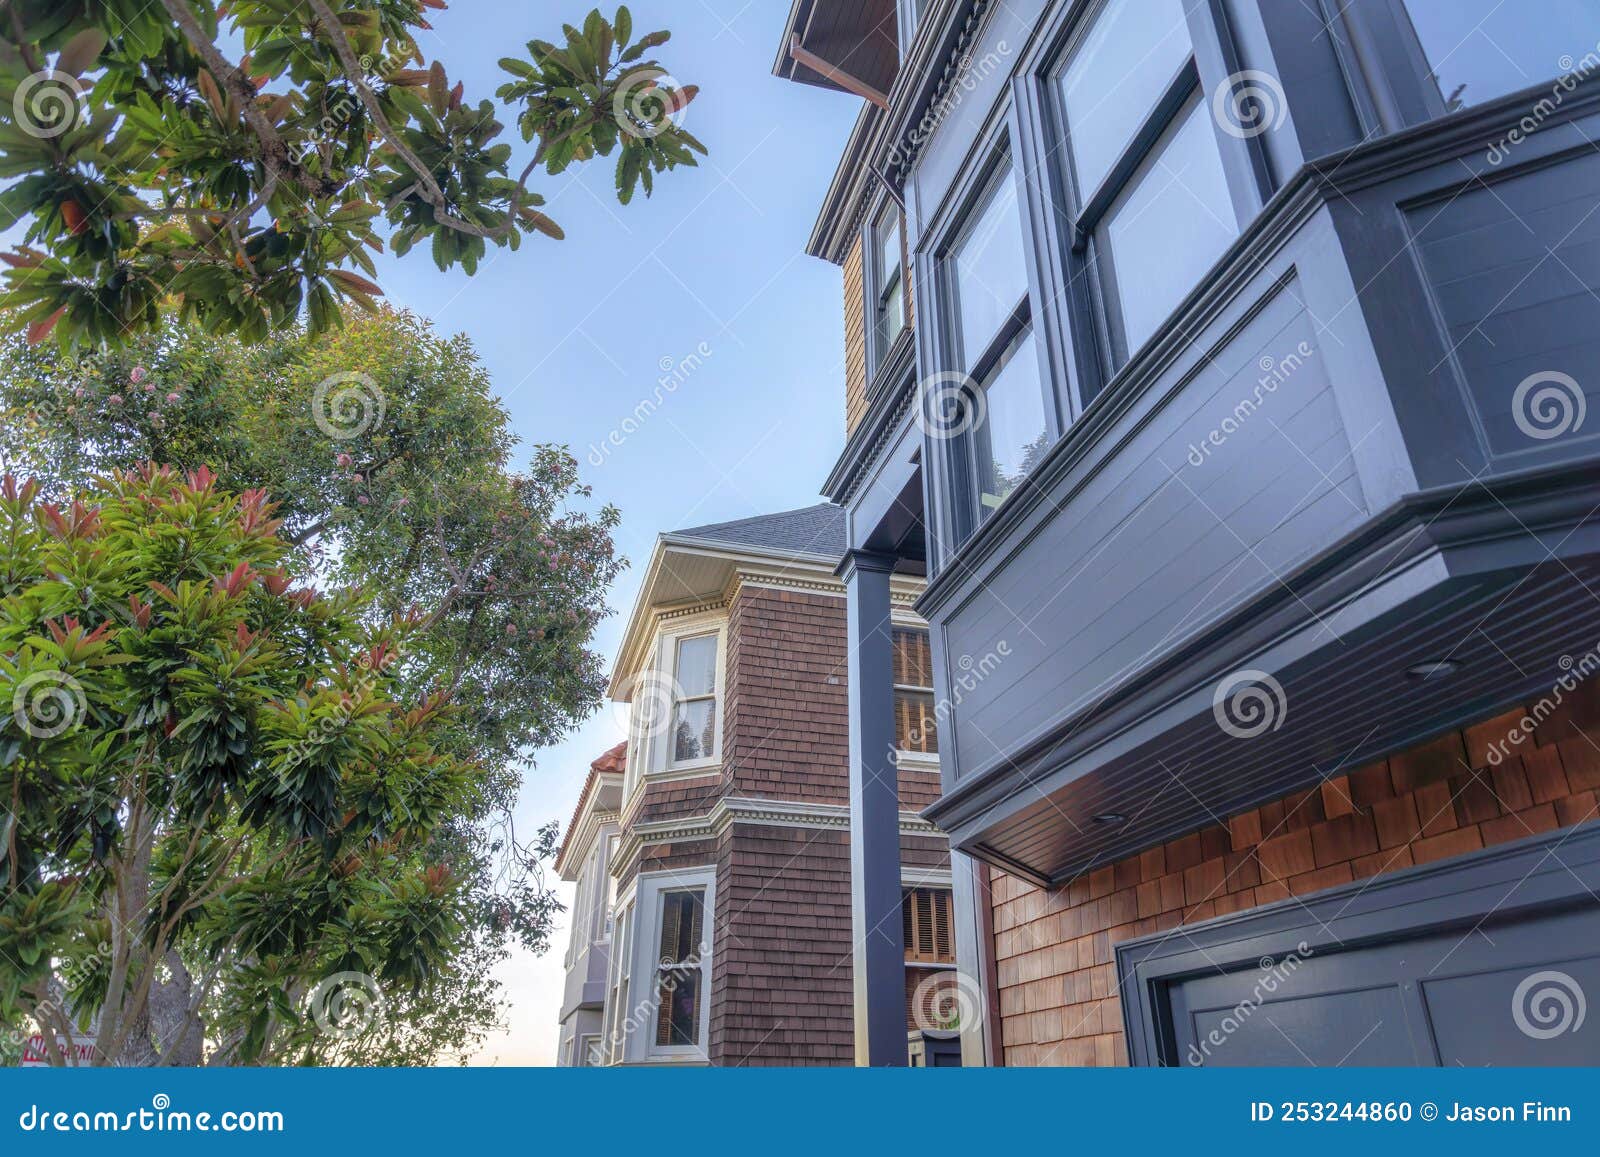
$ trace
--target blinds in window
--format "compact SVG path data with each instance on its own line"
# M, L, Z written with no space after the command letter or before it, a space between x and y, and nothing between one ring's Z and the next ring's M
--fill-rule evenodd
M904 928L905 958L908 963L955 964L953 935L953 908L951 891L940 888L912 888L904 890L902 907Z
M931 754L938 751L936 714L932 686L933 682L930 638L926 631L898 627L893 633L893 679L895 686L894 706L897 743L900 750Z
M656 1041L657 1046L698 1045L702 978L701 946L703 933L704 905L703 890L669 892L664 895L659 953L659 978Z

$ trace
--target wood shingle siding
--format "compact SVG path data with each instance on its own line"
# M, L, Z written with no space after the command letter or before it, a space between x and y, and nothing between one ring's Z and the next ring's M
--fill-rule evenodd
M1600 815L1600 681L1590 681L1496 766L1489 766L1489 747L1504 740L1525 714L1520 709L1449 734L1116 863L1082 874L1065 886L1046 890L996 871L992 887L1001 1041L1006 1064L1100 1066L1127 1063L1113 944L1591 820Z
M843 269L845 336L846 433L853 431L866 411L867 379L863 248L861 238L857 237L846 258Z

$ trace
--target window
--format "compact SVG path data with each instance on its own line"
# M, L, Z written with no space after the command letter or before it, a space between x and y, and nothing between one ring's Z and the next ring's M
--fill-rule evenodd
M613 1063L703 1062L706 1058L712 971L711 952L716 871L710 867L641 873L618 911L605 1016L608 1054Z
M903 918L907 963L954 964L952 892L945 888L919 887L903 889Z
M952 893L946 888L919 887L903 889L902 906L906 969L907 1024L912 1029L956 1029L961 1001L957 984Z
M1016 187L1007 162L991 179L968 223L944 262L953 302L954 340L960 344L953 360L968 379L967 411L956 425L971 430L975 487L979 497L979 517L998 505L1040 459L1050 440L1042 384L1034 345L1026 259Z
M903 270L903 221L897 209L891 204L870 231L872 246L871 292L873 297L871 305L873 322L873 371L882 365L894 343L906 326L906 309Z
M1232 203L1216 129L1203 96L1182 0L1106 0L1071 50L1058 82L1074 195L1073 249L1097 276L1110 342L1108 372L1126 362L1154 333L1239 233L1238 217Z
M714 758L717 751L717 683L718 635L714 633L677 639L674 651L673 678L673 714L670 732L671 762L675 764Z
M919 24L922 12L928 0L897 0L898 37L900 54L902 58L906 55Z
M704 932L704 889L666 891L662 896L657 977L657 1005L654 1043L656 1047L700 1046L701 1003L704 997L701 957Z
M614 874L617 855L620 848L621 838L619 834L613 834L608 837L605 860L606 896L604 918L601 939L609 942L614 934L616 898L616 878Z
M604 1018L604 1049L610 1063L621 1063L627 1059L627 1031L632 1012L629 1006L632 969L632 916L634 908L631 900L618 909L614 949L610 961L610 972Z
M1528 7L1497 0L1402 0L1401 6L1429 69L1429 81L1447 113L1489 100L1571 71L1572 65L1594 50L1600 27L1600 0L1540 0L1535 16Z
M575 1052L572 1063L579 1067L592 1067L605 1063L601 1044L601 1037L597 1034L582 1034L575 1042Z
M902 751L932 754L938 751L937 726L934 701L930 639L927 631L896 627L893 632L893 660L894 704L897 748Z

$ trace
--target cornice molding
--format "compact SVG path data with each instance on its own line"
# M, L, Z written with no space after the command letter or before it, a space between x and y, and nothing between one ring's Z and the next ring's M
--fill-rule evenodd
M741 823L769 827L785 827L815 830L850 830L850 808L846 805L832 805L760 798L722 797L708 812L694 816L636 824L625 829L622 847L612 866L613 874L620 874L621 866L630 864L642 847L677 842L718 839L735 824ZM918 813L901 811L899 829L903 836L942 838L944 833Z

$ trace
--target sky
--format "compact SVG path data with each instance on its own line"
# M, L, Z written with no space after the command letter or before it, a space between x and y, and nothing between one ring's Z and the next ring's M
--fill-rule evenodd
M524 443L566 442L581 461L597 502L614 503L623 513L616 546L633 563L617 582L594 646L610 663L658 532L810 505L843 446L843 304L839 269L803 251L860 101L778 79L770 74L789 0L642 0L630 4L636 33L668 27L673 39L655 54L678 81L702 89L682 123L709 148L699 167L660 175L653 199L616 204L612 162L602 158L579 172L533 182L567 235L563 243L530 237L518 252L494 249L475 275L439 272L422 247L403 260L380 261L380 280L389 301L472 338ZM420 44L428 59L440 58L471 99L492 98L503 76L496 62L531 38L558 40L562 22L581 22L586 0L454 0ZM554 1064L567 932L564 916L548 954L519 954L500 972L511 1005L509 1031L487 1042L474 1064ZM590 762L624 736L614 711L603 710L558 747L539 751L526 774L517 816L519 834L554 818L566 826ZM640 400L654 397L663 371L692 357L699 361L635 432L621 433Z

